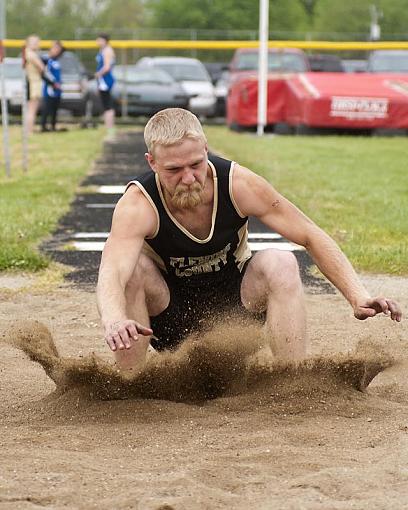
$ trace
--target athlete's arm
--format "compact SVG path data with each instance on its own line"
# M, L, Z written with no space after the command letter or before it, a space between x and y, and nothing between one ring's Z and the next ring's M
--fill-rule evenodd
M348 259L332 238L288 200L274 189L266 180L242 166L235 164L234 169L232 188L233 197L241 213L245 216L255 216L266 225L289 240L305 247L321 271L347 299L353 308L355 317L362 320L382 312L390 315L393 320L400 321L402 316L399 305L393 300L383 297L372 298L359 279Z
M153 235L157 226L157 220L154 210L142 193L136 186L131 186L125 194L119 201L114 211L111 231L103 251L99 272L97 291L97 303L102 322L105 328L105 337L107 342L112 350L130 348L132 339L137 340L138 333L145 335L152 335L152 330L128 318L126 310L125 288L133 273L139 258L145 237Z

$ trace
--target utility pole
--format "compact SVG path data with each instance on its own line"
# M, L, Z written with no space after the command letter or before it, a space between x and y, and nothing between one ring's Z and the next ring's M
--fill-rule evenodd
M268 51L269 29L269 0L260 0L259 9L259 47L258 70L258 104L257 127L257 135L261 137L264 133L264 129L267 123L267 102L268 62Z
M371 4L369 8L370 10L370 20L371 18L370 27L370 40L372 41L376 41L380 40L381 36L381 28L379 24L379 20L382 18L383 14L377 7L375 4Z
M0 77L1 103L2 117L3 139L3 149L5 168L7 177L10 177L11 173L11 166L9 144L9 128L8 113L5 82L4 55L4 50L3 41L6 36L6 15L5 2L4 0L0 0Z

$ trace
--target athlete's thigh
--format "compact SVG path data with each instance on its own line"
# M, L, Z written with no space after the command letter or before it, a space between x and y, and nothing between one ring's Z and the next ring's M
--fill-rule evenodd
M159 269L152 259L142 253L139 258L137 266L128 285L130 291L134 290L139 291L142 284L149 316L157 315L168 307L170 299L170 294L168 286Z
M298 265L292 253L274 249L267 249L258 252L254 255L248 264L241 286L241 299L243 304L247 309L257 311L262 311L266 309L268 296L273 289L279 288L282 284L289 276L289 267Z

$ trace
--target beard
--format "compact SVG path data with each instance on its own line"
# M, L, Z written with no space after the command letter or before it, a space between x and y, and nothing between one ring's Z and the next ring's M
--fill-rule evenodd
M175 189L174 193L171 196L171 202L176 208L181 209L192 209L196 207L202 203L203 199L203 195L204 187L198 182L194 182L191 186L187 186L183 184L178 184Z

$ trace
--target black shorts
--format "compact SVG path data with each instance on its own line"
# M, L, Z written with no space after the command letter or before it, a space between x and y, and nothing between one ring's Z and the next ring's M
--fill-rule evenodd
M110 89L105 91L99 90L100 97L102 105L104 111L110 110L114 108L113 100Z
M162 273L170 291L170 303L166 310L157 316L150 317L153 336L150 343L156 350L175 349L189 334L210 328L218 320L225 320L226 317L249 316L264 320L266 314L253 314L247 311L242 304L240 292L242 280L249 261L248 260L242 271L235 270L230 272L223 279L197 281L196 286L189 285L183 281L168 279L167 274Z

